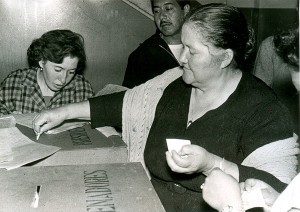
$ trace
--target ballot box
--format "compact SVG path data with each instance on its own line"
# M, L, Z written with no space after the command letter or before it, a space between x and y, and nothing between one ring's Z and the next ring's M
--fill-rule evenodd
M2 182L0 189L0 196L1 202L0 207L0 211L7 212L27 212L31 211L36 212L90 212L101 211L134 212L158 212L165 211L156 193L143 168L141 163L115 163L113 164L72 165L58 166L40 166L22 167L8 171L4 169L0 169L0 182Z
M42 159L29 164L27 165L34 166L42 166L65 165L93 164L106 163L118 163L127 162L127 147L123 140L122 140L120 136L115 136L105 137L102 133L95 129L91 129L91 126L89 124L62 132L55 134L47 134L43 133L40 137L38 141L36 141L36 135L32 129L28 127L21 125L17 124L16 127L25 135L32 140L42 144L56 146L61 148L60 150L53 154L48 157Z

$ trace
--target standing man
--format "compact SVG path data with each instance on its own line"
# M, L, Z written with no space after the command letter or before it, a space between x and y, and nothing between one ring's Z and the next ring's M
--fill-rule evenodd
M169 69L176 67L180 65L178 61L181 51L183 47L181 41L181 28L184 21L184 18L190 10L190 1L180 0L151 0L151 4L155 23L157 28L156 33L145 41L134 51L130 54L123 82L123 86L130 88L141 84L151 79Z

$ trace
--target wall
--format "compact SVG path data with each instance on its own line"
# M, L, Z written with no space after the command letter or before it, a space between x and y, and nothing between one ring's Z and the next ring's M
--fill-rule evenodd
M137 10L120 0L0 0L0 73L0 81L2 81L7 74L18 68L27 67L26 51L33 38L37 38L45 32L49 30L60 28L61 29L68 28L83 35L86 42L86 50L88 58L88 65L85 75L91 82L96 91L100 90L105 84L110 83L121 84L126 66L128 55L143 41L155 32L155 27L151 18L147 17ZM257 35L257 46L266 37L275 33L282 29L286 28L292 23L298 21L298 15L295 9L298 1L296 0L197 0L203 4L214 2L226 3L241 8L248 20L253 26ZM129 0L134 2L139 0Z
M1 24L0 29L0 82L12 71L18 68L22 68L27 67L26 52L33 38L37 38L47 31L54 29L69 29L83 35L85 39L86 49L88 60L88 66L85 73L86 77L92 84L96 91L100 90L106 83L115 83L119 84L122 82L127 62L128 55L143 41L155 32L155 27L153 21L143 15L125 3L120 0L0 0L0 20Z

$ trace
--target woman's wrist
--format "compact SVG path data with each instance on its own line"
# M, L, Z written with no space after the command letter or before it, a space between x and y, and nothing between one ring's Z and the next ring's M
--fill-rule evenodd
M236 164L226 160L225 159L211 153L208 154L210 154L209 161L212 161L208 166L207 170L203 171L202 173L207 176L209 175L214 168L218 168L222 170L224 172L231 175L238 181L239 181L239 172L238 167Z
M81 102L74 103L70 104L67 104L61 107L61 108L66 107L63 110L64 113L61 115L63 115L65 120L72 119L90 119L90 111L89 102L87 101L83 101Z
M209 175L214 168L219 168L223 171L221 168L222 166L223 168L224 159L211 153L209 153L210 155L209 160L210 162L213 161L212 163L208 164L208 166L207 170L203 171L203 174L207 176Z

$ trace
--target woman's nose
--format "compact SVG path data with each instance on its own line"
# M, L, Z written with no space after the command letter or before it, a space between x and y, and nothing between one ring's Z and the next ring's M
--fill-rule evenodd
M179 59L180 64L184 64L187 63L188 59L187 61L187 54L186 50L183 49L181 52Z
M67 73L66 71L63 71L60 73L59 80L62 84L65 84L66 83Z

